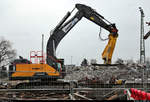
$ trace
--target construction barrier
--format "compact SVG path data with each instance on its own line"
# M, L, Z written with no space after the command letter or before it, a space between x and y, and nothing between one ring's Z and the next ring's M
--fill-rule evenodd
M129 89L126 89L124 92L124 94L128 95L127 96L127 100L144 100L142 101L146 100L150 101L150 93L148 93L144 91L143 91L133 88Z

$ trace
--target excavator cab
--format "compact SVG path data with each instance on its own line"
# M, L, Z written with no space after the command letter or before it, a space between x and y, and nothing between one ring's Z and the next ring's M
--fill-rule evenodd
M57 62L58 70L59 71L61 75L60 74L61 78L64 78L66 75L66 69L64 63L64 59L58 59L58 64Z

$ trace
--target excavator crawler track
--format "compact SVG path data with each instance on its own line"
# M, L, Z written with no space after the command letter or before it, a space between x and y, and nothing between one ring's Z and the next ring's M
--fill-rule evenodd
M79 85L75 82L71 82L57 81L42 81L40 82L26 82L20 83L12 87L12 89L51 89L56 90L54 89L62 90L60 89L65 90L69 90L71 88L77 88L78 86Z

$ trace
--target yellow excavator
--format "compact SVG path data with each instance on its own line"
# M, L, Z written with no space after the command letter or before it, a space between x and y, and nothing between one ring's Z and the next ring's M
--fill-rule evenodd
M112 55L115 47L116 42L118 35L118 31L115 25L111 23L89 6L82 4L76 4L74 9L70 12L67 12L67 13L60 22L54 29L52 32L50 37L47 43L47 50L46 55L47 55L46 59L46 63L42 63L34 64L26 59L21 58L19 59L14 60L10 66L9 67L9 79L12 80L33 80L40 79L43 81L44 79L55 80L60 78L64 78L65 74L65 68L62 59L58 59L56 56L56 49L61 40L65 37L68 33L83 17L89 20L102 28L103 28L109 32L109 39L108 43L105 48L102 54L102 59L104 60L104 64L111 64ZM78 10L74 16L69 20L67 22L67 20L76 7L77 11Z

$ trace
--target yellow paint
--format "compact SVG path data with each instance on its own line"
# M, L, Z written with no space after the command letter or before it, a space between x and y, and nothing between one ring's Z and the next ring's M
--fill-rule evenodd
M50 76L59 76L59 72L57 71L52 67L46 64L16 64L16 72L12 74L12 77L31 77L37 72L45 72Z
M94 21L94 17L90 17L90 19Z
M116 80L116 82L114 83L121 85L122 84L122 80Z

